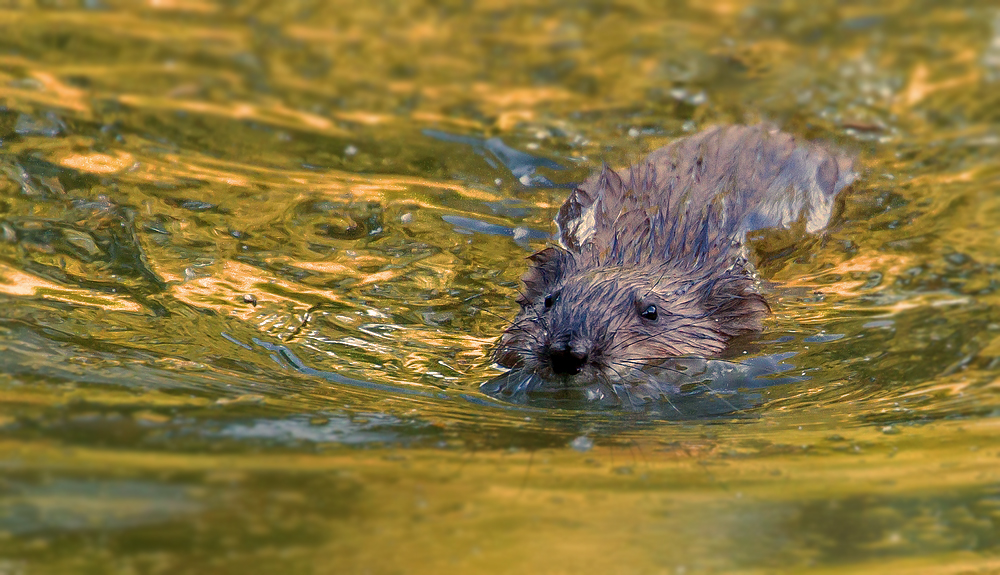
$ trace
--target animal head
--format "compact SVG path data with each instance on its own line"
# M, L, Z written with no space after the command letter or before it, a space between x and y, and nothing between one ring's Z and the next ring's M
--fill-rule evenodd
M524 288L518 300L522 310L501 337L493 358L502 365L522 368L548 379L585 382L598 380L615 381L626 379L628 374L668 358L687 355L710 356L721 352L731 337L760 330L769 308L742 267L712 268L719 262L708 262L709 268L696 269L674 260L660 261L647 260L639 265L609 265L598 256L574 253L553 246L531 256L532 266L522 277Z

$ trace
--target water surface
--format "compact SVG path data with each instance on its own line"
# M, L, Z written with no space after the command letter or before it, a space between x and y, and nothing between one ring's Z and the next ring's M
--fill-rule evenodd
M1000 13L992 2L747 2L650 4L634 0L561 7L525 2L340 4L339 2L8 2L0 15L0 573L449 573L1000 572L1000 269ZM566 188L606 162L619 167L685 134L718 123L764 121L858 154L860 174L829 232L813 239L769 234L758 239L765 288L775 313L764 334L736 360L778 359L784 367L773 382L693 395L665 409L640 411L504 404L481 392L478 385L500 373L489 362L490 348L509 317L527 254L545 245Z

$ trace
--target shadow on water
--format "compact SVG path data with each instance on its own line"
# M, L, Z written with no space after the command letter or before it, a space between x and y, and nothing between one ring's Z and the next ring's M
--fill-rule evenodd
M772 386L791 384L809 379L804 376L781 375L796 368L785 361L795 354L788 353L771 356L755 357L742 362L696 358L678 358L669 360L658 366L644 369L641 381L601 382L583 387L568 383L559 389L535 374L516 368L481 385L480 390L488 396L515 404L536 407L571 409L594 409L607 408L641 412L654 419L679 420L725 416L738 417L763 404L765 400L758 390Z

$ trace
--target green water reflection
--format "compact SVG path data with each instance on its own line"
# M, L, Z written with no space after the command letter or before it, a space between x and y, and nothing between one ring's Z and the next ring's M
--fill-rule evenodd
M424 2L348 3L85 0L81 2L9 2L0 6L0 573L549 573L872 572L983 573L1000 571L1000 310L1000 89L1000 12L993 2L644 3ZM823 238L761 237L761 272L775 315L746 357L782 357L789 378L738 393L689 399L649 413L512 406L487 398L477 386L498 373L489 363L489 348L516 308L514 297L526 254L544 245L567 187L604 163L623 165L676 138L714 123L762 121L857 153L863 171L836 223Z

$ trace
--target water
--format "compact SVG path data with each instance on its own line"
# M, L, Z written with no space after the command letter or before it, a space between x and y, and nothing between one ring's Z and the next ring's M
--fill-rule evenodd
M778 3L536 5L532 2L375 4L160 1L137 3L8 2L0 15L0 573L440 573L991 572L1000 570L1000 387L1000 170L1000 13L992 2ZM479 385L500 373L489 365L489 348L515 308L514 294L528 254L544 245L567 187L605 162L619 167L684 134L717 123L762 121L857 153L862 174L825 238L760 237L761 271L775 315L745 360L783 363L773 383L680 399L675 410L643 411L507 404L480 392Z

